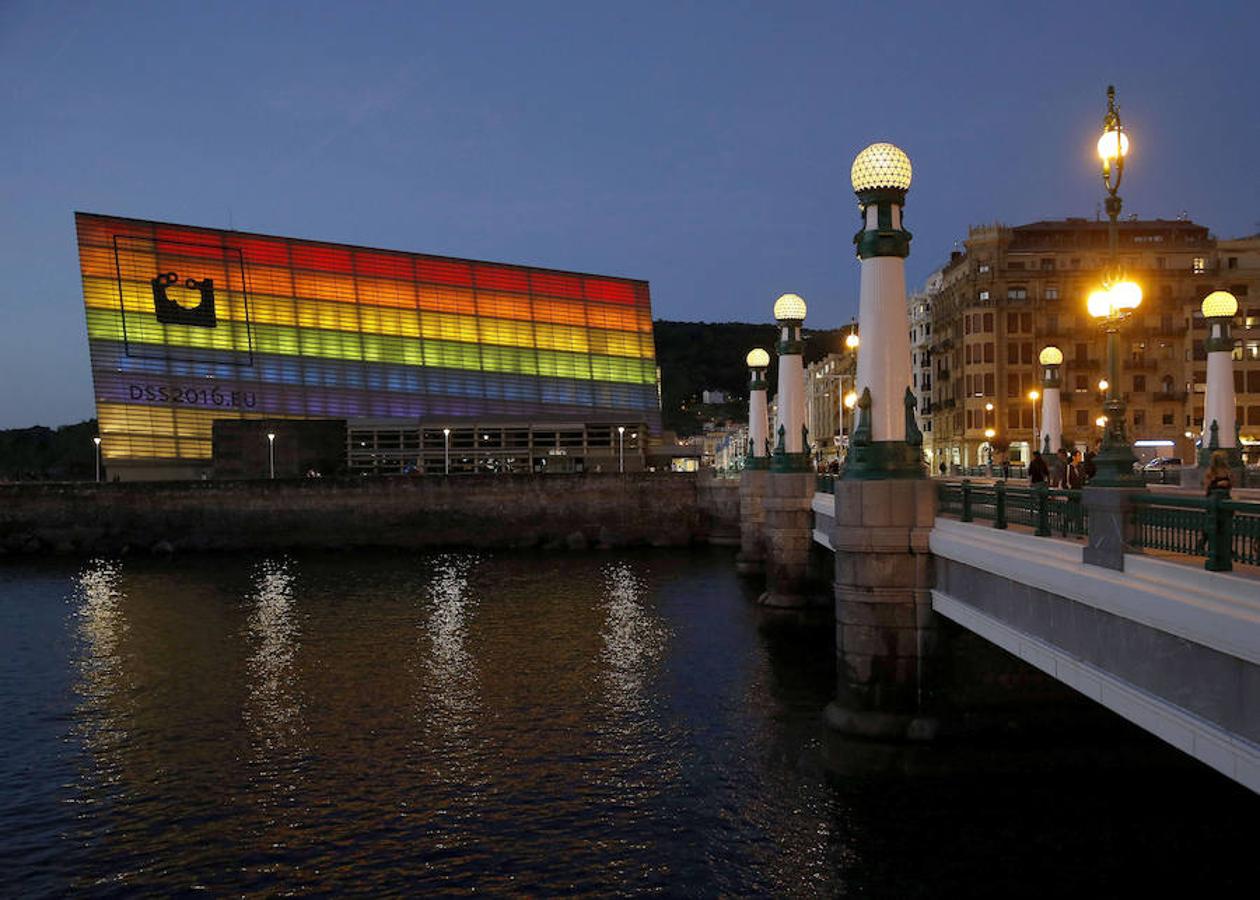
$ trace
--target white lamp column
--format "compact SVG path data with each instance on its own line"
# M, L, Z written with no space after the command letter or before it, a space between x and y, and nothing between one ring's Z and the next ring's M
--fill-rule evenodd
M864 351L857 359L858 424L853 435L854 453L845 477L858 478L922 477L922 437L915 422L914 394L911 390L911 357L904 268L912 236L903 226L902 215L912 172L909 157L899 148L889 143L874 143L857 155L851 170L852 185L859 202L863 226L854 238L861 265L859 301L859 325Z
M1038 438L1038 449L1044 453L1056 453L1060 448L1063 433L1060 401L1061 385L1060 367L1063 361L1063 352L1056 346L1047 346L1039 353L1039 359L1042 369L1042 401L1041 432Z
M805 394L802 328L807 309L805 302L799 295L789 293L781 295L775 302L774 315L780 329L780 340L777 346L779 360L776 428L771 438L774 445L773 468L779 471L808 470L808 449L805 445Z
M746 468L764 468L768 465L770 452L766 373L770 360L768 351L756 347L747 354L746 361L750 371L749 396L749 418L748 429L750 446L745 464Z
M1198 462L1200 466L1208 465L1213 451L1220 449L1228 451L1231 466L1240 465L1240 455L1236 437L1236 406L1232 357L1234 343L1231 332L1231 325L1238 308L1237 300L1230 292L1214 291L1205 298L1201 308L1208 325L1208 334L1205 344L1207 355L1207 379L1203 427Z

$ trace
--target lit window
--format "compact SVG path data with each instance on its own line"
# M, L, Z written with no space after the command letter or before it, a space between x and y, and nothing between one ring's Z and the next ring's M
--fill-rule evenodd
M1045 291L1045 298L1048 300L1054 300L1058 299L1059 293L1057 287L1047 287Z
M1008 288L1007 295L1007 300L1020 300L1027 299L1027 292L1026 288L1013 288Z
M1193 258L1192 269L1195 274L1203 274L1206 270L1206 259L1201 257L1197 257Z
M990 293L986 290L979 291L979 301L987 301L990 297Z
M991 268L989 264L983 263L979 265L979 273L984 274L990 272Z

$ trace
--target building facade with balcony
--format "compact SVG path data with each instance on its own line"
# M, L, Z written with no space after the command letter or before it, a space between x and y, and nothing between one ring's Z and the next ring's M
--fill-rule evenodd
M1098 444L1104 397L1098 382L1106 376L1105 340L1085 307L1088 294L1099 286L1108 251L1107 222L1069 218L1011 227L998 224L970 228L963 246L940 271L939 289L930 302L929 391L932 450L936 461L963 467L986 464L993 430L992 448L1018 462L1027 460L1034 445L1037 409L1028 392L1040 388L1039 349L1052 344L1064 351L1062 398L1065 445L1086 450ZM1218 242L1204 225L1180 220L1131 220L1120 222L1120 256L1127 273L1143 288L1143 302L1122 333L1121 390L1128 404L1129 432L1144 456L1194 457L1193 442L1202 424L1206 361L1203 340L1207 332L1198 305L1212 289L1230 290L1239 300L1235 377L1243 442L1260 435L1260 237Z

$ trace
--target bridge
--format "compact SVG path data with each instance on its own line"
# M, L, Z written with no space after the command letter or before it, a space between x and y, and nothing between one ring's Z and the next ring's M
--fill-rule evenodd
M844 482L820 477L811 501L813 543L834 554L837 650L850 705L866 712L841 714L842 724L860 732L879 733L898 718L887 712L899 682L930 675L936 615L997 646L1250 789L1260 793L1260 503L1168 491L1053 490L997 481ZM873 587L881 576L890 587Z

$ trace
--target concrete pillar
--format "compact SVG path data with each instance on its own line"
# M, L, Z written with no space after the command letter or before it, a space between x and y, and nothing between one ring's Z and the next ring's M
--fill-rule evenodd
M1125 554L1141 552L1134 545L1136 534L1133 512L1133 497L1146 492L1146 487L1112 487L1087 485L1082 492L1082 503L1088 515L1088 543L1083 549L1083 563L1123 571Z
M766 371L770 361L769 354L764 349L756 348L747 354L746 361L750 371L749 394L749 416L748 429L750 445L746 462L746 466L757 460L768 461L771 452L768 415Z
M935 573L928 543L936 512L936 484L923 478L922 437L917 427L911 381L909 326L906 310L904 266L912 235L903 228L902 214L911 177L910 161L904 152L889 143L875 143L861 152L853 163L852 178L864 226L854 239L861 262L860 327L862 338L857 370L859 420L853 435L854 454L835 488L835 523L832 539L835 555L834 603L836 626L837 678L836 698L826 710L828 725L849 734L892 739L932 736L935 723L925 716L928 661L934 649L934 623L930 591Z
M783 294L774 304L774 315L780 327L777 425L771 439L774 446L766 481L763 505L765 511L764 534L766 583L767 589L760 599L763 604L780 607L802 607L814 602L816 593L809 571L809 556L812 549L812 502L815 486L805 425L805 395L802 327L806 312L805 300L794 294Z
M803 454L808 465L808 449L805 445L805 395L802 328L806 312L805 301L797 295L788 293L780 296L774 306L774 314L780 329L780 340L777 348L779 359L778 371L777 420L772 440L776 457L784 455L790 458L790 468L799 468L799 461L794 458Z
M1217 449L1226 450L1232 466L1240 464L1237 436L1235 387L1233 377L1233 341L1231 331L1232 320L1237 308L1237 301L1226 305L1229 314L1208 317L1209 305L1217 295L1223 294L1231 299L1232 295L1222 292L1215 292L1202 304L1208 326L1208 336L1205 342L1207 353L1207 377L1203 426L1198 464L1202 468L1210 463L1211 454Z
M813 546L813 522L812 501L815 490L815 475L809 471L776 471L772 468L766 475L764 501L764 526L766 589L759 600L763 605L785 608L797 608L826 603L827 599L811 577L809 561Z
M765 497L769 473L767 469L746 467L741 473L740 490L740 550L736 558L737 573L748 575L764 575L766 552L765 527L766 514Z
M1060 369L1063 359L1062 351L1054 346L1047 346L1040 352L1039 359L1042 369L1042 401L1041 432L1039 436L1037 449L1045 453L1056 453L1061 446L1063 433L1060 398L1061 384Z
M911 352L905 288L904 261L909 252L911 234L904 229L902 217L911 174L910 161L904 152L889 143L877 143L866 148L855 160L852 171L853 186L861 211L863 228L854 238L860 260L859 325L862 341L857 360L858 421L852 437L852 452L844 477L864 479L922 477L922 437L915 420L915 399L911 387Z
M764 500L771 452L767 406L766 370L770 361L769 354L764 349L755 348L746 355L746 362L750 371L749 396L749 444L740 483L740 507L741 549L736 559L737 571L742 574L762 574L765 570Z
M930 605L935 573L928 543L937 508L935 482L921 479L891 479L875 481L844 480L836 483L836 521L831 539L835 552L835 605L837 672L836 698L825 711L829 726L844 733L888 739L931 738L936 726L930 714L930 659L936 645L936 621Z

